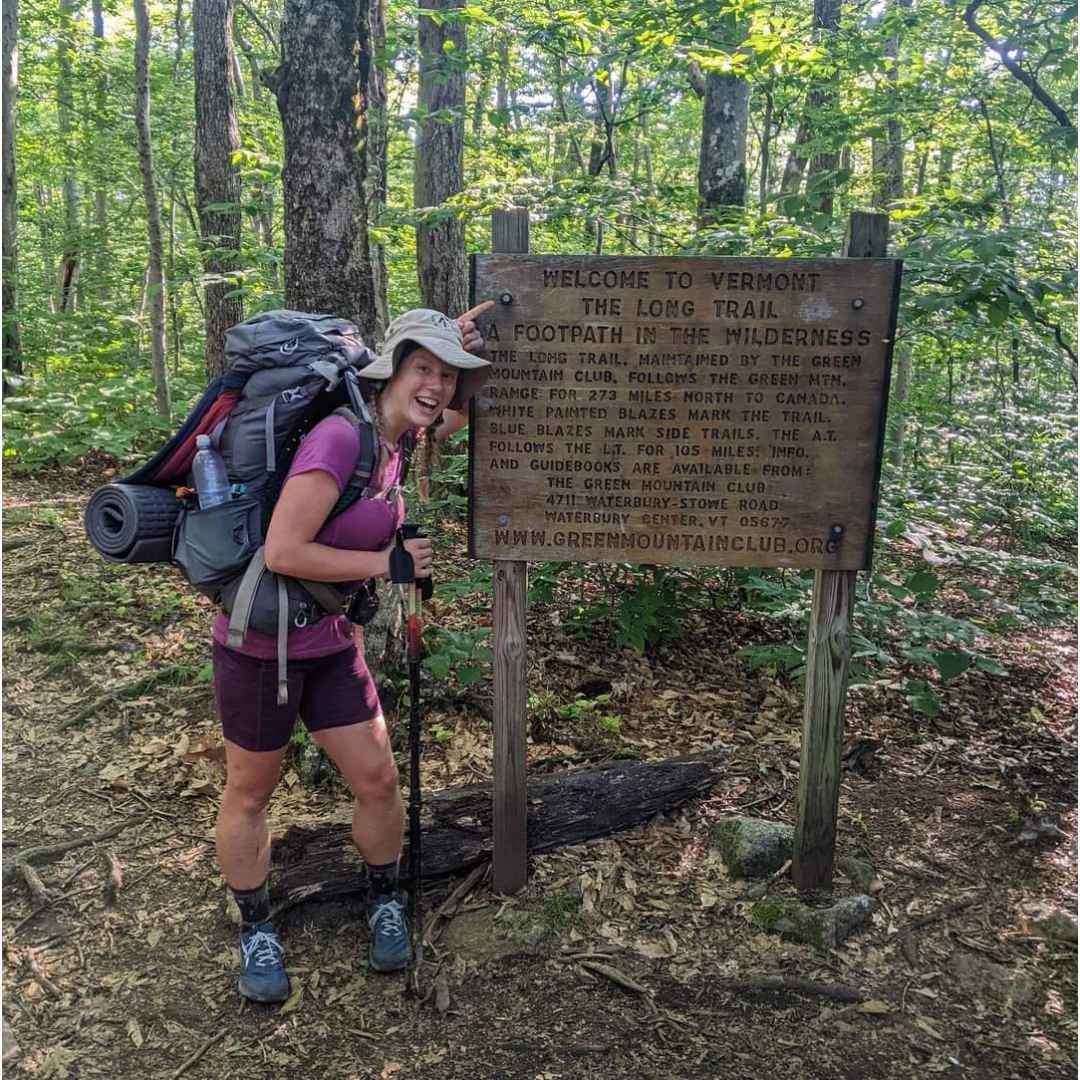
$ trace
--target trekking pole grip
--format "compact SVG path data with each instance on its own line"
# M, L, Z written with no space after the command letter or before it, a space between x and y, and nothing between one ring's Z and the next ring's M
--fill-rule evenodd
M402 585L410 584L415 581L415 565L411 554L405 546L405 540L414 537L406 535L406 530L410 527L406 525L396 529L396 542L390 553L389 563L390 579L392 583Z
M425 601L430 599L433 594L433 580L431 576L419 579L415 579L415 567L411 556L404 546L405 541L425 537L422 527L414 523L407 522L396 530L397 543L391 555L391 581L403 584L416 581L421 597ZM409 578L400 578L394 575L394 557L400 548L403 558L407 558L409 563Z

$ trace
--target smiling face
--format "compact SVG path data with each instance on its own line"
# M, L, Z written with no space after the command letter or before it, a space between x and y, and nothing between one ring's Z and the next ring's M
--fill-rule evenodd
M443 362L427 349L417 347L404 358L380 395L380 408L386 437L393 444L406 429L426 427L434 423L448 406L455 392L459 373L457 369Z

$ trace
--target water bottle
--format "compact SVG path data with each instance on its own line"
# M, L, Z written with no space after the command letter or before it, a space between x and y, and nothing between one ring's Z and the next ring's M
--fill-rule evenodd
M199 435L196 442L197 450L192 467L192 472L200 509L206 510L230 500L231 487L224 461L219 453L212 447L210 437L206 435Z

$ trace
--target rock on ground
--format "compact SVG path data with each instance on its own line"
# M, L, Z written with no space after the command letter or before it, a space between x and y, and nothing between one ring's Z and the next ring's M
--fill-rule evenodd
M836 859L836 867L856 888L866 893L872 893L876 884L880 888L874 868L870 863L851 856L841 856Z
M1008 1007L1029 1002L1035 993L1035 984L1033 980L1016 969L993 962L983 957L964 952L957 952L949 962L949 970L956 980L975 996L992 999Z
M795 898L765 898L755 903L750 912L751 922L765 930L777 933L786 938L808 944L822 951L837 947L868 924L875 907L875 901L867 894L843 898L827 908L812 908Z
M790 825L749 817L731 817L720 820L712 829L711 843L721 856L730 874L738 878L766 877L779 869L792 855L795 829Z
M470 959L483 961L535 950L550 932L541 922L511 912L511 917L495 920L493 907L460 914L451 921L444 932L441 945L449 950L466 956Z

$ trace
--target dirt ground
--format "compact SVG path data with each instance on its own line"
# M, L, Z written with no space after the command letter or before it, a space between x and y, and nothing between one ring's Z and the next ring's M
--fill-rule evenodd
M769 631L730 610L703 616L684 641L649 658L566 637L554 603L530 611L530 683L570 701L579 687L610 682L612 725L557 719L529 749L533 769L549 758L596 762L620 752L651 760L724 746L727 762L711 795L638 828L531 860L529 887L509 900L478 884L428 955L426 1004L405 997L403 978L369 973L359 902L302 906L282 928L295 994L283 1008L243 1005L235 991L236 931L228 919L213 850L214 803L221 784L219 735L207 673L209 611L170 569L108 566L86 544L80 519L85 499L102 476L100 467L4 481L3 968L4 1056L12 1076L246 1078L573 1078L906 1078L930 1075L1026 1080L1077 1075L1076 640L1062 629L1002 641L998 657L1008 676L973 674L956 682L937 721L915 718L893 685L860 686L850 693L848 764L841 793L841 850L873 862L877 907L870 927L825 954L762 932L751 921L747 884L730 879L708 839L716 818L734 812L793 822L801 719L800 690L765 672L747 675L734 650ZM436 694L428 711L424 789L491 778L490 686L480 682L468 695ZM336 780L309 787L291 766L272 804L273 827L346 820L348 799ZM436 603L434 620L473 627L488 617L475 596ZM758 993L731 983L762 976L804 979L830 994L783 990ZM14 860L31 847L70 843L68 851L37 853L27 873ZM458 882L429 886L429 910ZM589 963L605 965L637 988L628 989ZM458 535L442 545L461 564ZM840 1000L835 987L854 988L859 1001ZM1044 834L1023 836L1033 819ZM838 877L838 894L856 890Z

